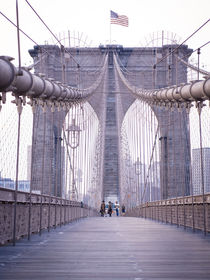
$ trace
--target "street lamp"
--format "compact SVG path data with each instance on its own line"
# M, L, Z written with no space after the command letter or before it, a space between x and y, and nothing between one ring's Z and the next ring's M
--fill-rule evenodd
M79 146L80 140L80 134L81 130L79 126L75 124L75 119L72 119L72 124L66 129L67 133L67 142L70 147L73 151L72 162L72 200L75 200L75 193L76 189L75 180L75 151L78 146ZM77 195L78 197L78 192Z
M137 190L137 205L139 205L139 201L140 187L140 182L139 178L141 174L141 171L142 165L139 159L139 157L137 157L137 161L135 163L135 174L136 174L138 179ZM141 201L142 199L142 187L141 189Z
M72 119L72 123L68 128L66 131L67 131L67 136L68 144L72 149L76 149L79 145L80 139L80 134L81 130L79 126L75 124L75 119Z
M131 196L132 192L131 173L131 161L130 156L128 152L126 152L125 157L125 161L126 173L126 177L127 193L128 205L131 209L132 204L132 200L131 202L132 197Z

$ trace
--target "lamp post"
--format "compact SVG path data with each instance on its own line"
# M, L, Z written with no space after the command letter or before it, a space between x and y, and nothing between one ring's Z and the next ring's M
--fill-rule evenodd
M142 165L139 159L139 157L137 157L137 161L135 163L135 173L137 176L138 181L136 182L138 182L137 185L137 205L139 205L139 201L140 189L140 182L139 178L141 174L141 167ZM141 191L141 197L140 202L142 199L142 188Z
M67 133L67 142L70 147L71 148L73 152L72 159L72 200L74 201L76 197L75 196L76 189L75 180L75 151L78 146L79 146L80 140L80 134L81 130L79 126L75 124L75 119L72 119L72 124L66 129ZM77 195L78 197L78 194Z
M132 191L131 178L130 168L131 169L130 157L128 152L126 152L125 157L126 174L126 178L127 192L127 202L130 209L132 205L131 198Z
M134 181L134 179L132 175L131 177L132 173L129 177L130 191L130 207L131 209L134 208L135 204L136 204L135 197L137 196L134 186L135 186Z

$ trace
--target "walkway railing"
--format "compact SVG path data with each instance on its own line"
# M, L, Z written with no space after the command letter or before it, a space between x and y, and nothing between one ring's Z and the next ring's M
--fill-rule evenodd
M94 209L89 207L81 202L72 201L58 197L37 194L31 193L33 194L19 191L17 193L17 198L15 201L15 191L2 188L0 188L0 245L12 241L14 245L16 241L22 237L27 236L29 240L32 233L37 233L41 234L44 229L50 231L51 228L55 228L80 219L97 215L97 211ZM16 218L14 221L14 210L15 204L16 203Z
M139 207L132 208L127 211L126 216L130 216L141 217L155 220L167 223L174 224L178 226L184 226L184 228L188 227L189 228L201 230L205 233L210 232L210 194L205 194L204 203L203 202L203 195L181 197L163 200L145 203L138 206Z

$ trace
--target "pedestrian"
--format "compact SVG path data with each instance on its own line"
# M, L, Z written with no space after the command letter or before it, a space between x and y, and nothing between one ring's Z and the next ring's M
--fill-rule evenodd
M104 217L105 213L105 201L103 200L101 204L100 212L102 217Z
M123 203L122 208L122 215L125 216L125 205Z
M112 204L110 200L108 206L108 212L110 218L112 215Z
M119 206L118 201L116 201L115 206L116 211L116 215L119 216Z

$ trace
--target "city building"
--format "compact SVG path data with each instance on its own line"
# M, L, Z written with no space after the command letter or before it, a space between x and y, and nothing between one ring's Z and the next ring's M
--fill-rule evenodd
M201 161L201 149L199 148L197 148L192 150L192 176L193 194L196 195L201 194L202 192L202 180ZM202 149L203 159L203 165L204 185L204 189L205 193L206 193L210 192L210 174L209 169L210 171L210 147L206 147Z
M1 172L0 175L0 187L3 188L15 190L15 181L10 178L5 178L1 177ZM20 191L29 192L30 190L30 181L28 180L19 180L18 183L18 190Z

